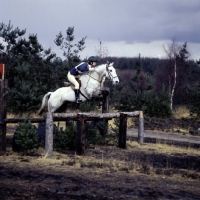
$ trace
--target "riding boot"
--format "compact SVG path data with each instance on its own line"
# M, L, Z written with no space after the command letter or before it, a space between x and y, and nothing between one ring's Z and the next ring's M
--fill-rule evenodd
M79 99L80 90L78 89L73 90L75 91L76 104L77 103L81 103L83 101Z

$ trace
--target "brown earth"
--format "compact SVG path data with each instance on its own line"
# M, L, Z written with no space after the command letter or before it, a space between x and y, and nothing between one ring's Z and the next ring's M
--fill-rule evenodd
M74 151L54 152L53 158L49 159L44 159L43 154L45 149L39 149L33 156L23 156L12 151L11 148L11 138L12 134L7 134L7 150L6 154L1 153L0 160L0 196L2 200L13 199L94 199L185 199L190 200L200 199L200 158L199 147L194 149L190 146L183 146L177 148L175 144L168 145L164 144L145 144L140 146L137 142L133 141L134 136L129 133L127 140L127 149L118 149L116 145L104 146L96 146L89 148L83 156L77 156Z

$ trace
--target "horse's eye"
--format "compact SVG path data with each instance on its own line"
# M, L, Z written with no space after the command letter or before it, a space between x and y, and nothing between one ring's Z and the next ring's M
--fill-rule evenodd
M109 71L112 72L112 70Z

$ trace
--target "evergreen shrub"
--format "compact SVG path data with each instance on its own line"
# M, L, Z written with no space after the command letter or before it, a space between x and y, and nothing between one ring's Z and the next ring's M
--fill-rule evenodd
M117 136L107 124L108 123L104 120L96 120L91 122L87 122L85 125L85 134L86 132L85 139L85 144L87 148L88 148L93 145L104 145L116 143L117 139ZM62 126L59 130L58 128L57 132L54 135L54 148L57 150L75 150L76 146L76 141L77 127L75 123L76 122L70 122L65 130Z
M37 132L37 128L33 125L32 125L30 121L24 121L26 122L19 123L19 125L16 130L13 137L12 146L13 151L20 152L21 152L24 154L26 154L30 152L34 152L35 149L39 148L38 136Z
M66 129L63 129L63 127L58 128L57 132L54 135L54 148L58 150L73 150L75 149L76 141L76 135L77 129L74 122L73 123L69 123Z

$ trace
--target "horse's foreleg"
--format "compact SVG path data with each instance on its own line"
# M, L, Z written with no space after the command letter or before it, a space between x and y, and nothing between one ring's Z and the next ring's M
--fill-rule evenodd
M104 88L105 76L104 76L100 84L102 90Z
M96 98L96 101L98 101L98 106L102 106L102 104L106 102L106 99L109 94L109 91L107 90L99 90L98 94Z
M109 91L107 90L101 90L101 93L103 97L102 98L102 102L105 103L106 101L107 96L109 95Z
M107 90L101 90L102 95L105 97L107 97L109 95L109 91Z

